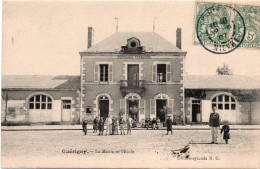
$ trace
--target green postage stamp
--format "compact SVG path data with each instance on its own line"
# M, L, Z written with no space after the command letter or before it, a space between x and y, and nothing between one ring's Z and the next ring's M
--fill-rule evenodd
M195 28L194 39L194 45L201 45L207 50L213 53L222 54L228 53L234 50L239 47L246 48L260 49L260 6L252 6L246 5L214 3L202 2L196 2Z

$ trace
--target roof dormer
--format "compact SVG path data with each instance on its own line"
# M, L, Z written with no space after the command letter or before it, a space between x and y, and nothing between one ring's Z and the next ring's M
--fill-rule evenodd
M144 48L145 47L141 46L140 40L134 37L130 38L127 41L127 42L126 46L122 46L121 49L121 53L132 54L132 53L137 54L144 53L145 51L144 52Z

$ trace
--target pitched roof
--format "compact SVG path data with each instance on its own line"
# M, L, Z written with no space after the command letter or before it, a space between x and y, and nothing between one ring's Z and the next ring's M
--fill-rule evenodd
M80 89L80 76L61 76L63 75L58 76L40 75L3 75L2 78L2 89Z
M127 40L130 38L134 37L140 40L141 46L145 46L145 51L148 52L183 52L178 48L168 41L161 36L154 32L117 32L108 37L102 41L94 45L90 48L83 52L118 52L121 50L121 46L125 46L127 44Z
M186 75L185 80L185 88L188 89L260 89L260 76L244 76L224 75Z

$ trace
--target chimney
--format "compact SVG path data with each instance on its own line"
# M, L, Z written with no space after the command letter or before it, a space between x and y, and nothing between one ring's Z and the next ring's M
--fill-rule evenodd
M88 27L88 47L89 49L92 45L93 35L93 28L92 27Z
M181 28L177 28L176 33L176 48L177 46L180 50L181 48Z

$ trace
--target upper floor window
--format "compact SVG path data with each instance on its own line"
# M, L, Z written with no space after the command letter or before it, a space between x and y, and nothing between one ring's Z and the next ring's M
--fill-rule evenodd
M158 64L157 67L157 82L166 82L166 64Z
M29 101L29 109L52 109L52 100L49 96L43 95L36 95L32 97L31 97Z
M100 64L100 81L103 82L108 82L108 69L109 65L107 64Z
M171 64L169 63L160 63L156 64L157 63L153 64L153 82L171 82Z
M231 96L227 95L219 95L215 97L212 100L212 107L216 107L218 111L219 110L236 110L236 103L235 99Z
M97 82L112 82L113 80L113 65L112 61L111 63L98 63L98 61L95 65L94 74L94 81Z

